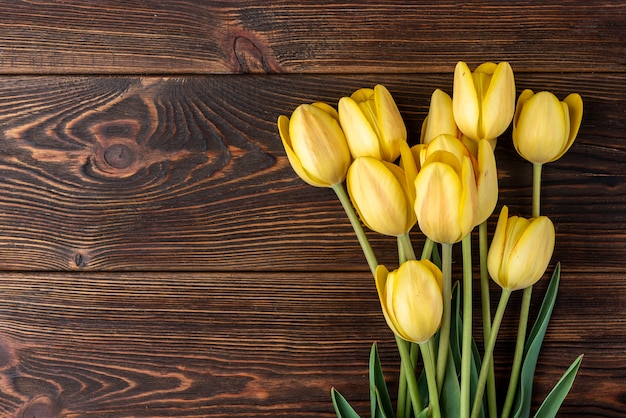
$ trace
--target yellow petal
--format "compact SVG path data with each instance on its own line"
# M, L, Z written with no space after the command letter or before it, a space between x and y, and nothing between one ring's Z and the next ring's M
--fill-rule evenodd
M384 265L378 265L375 272L375 279L376 287L383 315L390 329L396 334L398 334L397 328L389 313L387 306L387 283L389 272Z
M414 154L413 154L412 150L406 142L402 142L400 149L401 153L401 157L400 164L404 171L406 176L406 181L408 193L409 201L414 203L415 197L415 178L417 177L418 169Z
M475 139L479 138L478 128L480 115L480 104L472 74L465 62L460 62L456 65L454 74L453 101L453 114L457 125L462 132L471 138Z
M508 206L503 206L500 213L492 241L488 251L487 262L488 271L492 279L501 286L500 279L500 268L504 255L506 240L506 234L508 219Z
M357 158L363 156L370 156L381 159L380 147L377 135L370 123L361 110L358 104L352 98L344 97L339 100L338 109L339 119L347 140L349 148L353 158Z
M289 125L289 134L292 150L297 157L302 167L309 177L315 181L323 183L329 186L343 181L350 163L350 155L343 132L338 123L333 117L318 107L309 105L300 105L293 113Z
M316 187L329 187L330 185L310 175L302 166L298 158L291 148L291 140L289 134L289 118L281 114L278 119L278 127L282 143L291 166L298 176L307 183Z
M399 236L408 232L414 224L413 215L408 197L405 172L399 167L393 164L370 157L359 157L353 162L348 171L347 180L348 191L356 210L367 227L384 235Z
M532 220L518 240L509 257L508 267L509 275L509 290L515 290L522 289L530 286L536 283L544 274L549 264L554 249L555 237L555 233L554 226L550 219L544 216L541 216Z
M403 119L391 94L385 86L379 84L375 86L374 90L377 120L383 152L383 159L387 161L395 161L400 154L400 142L406 142L407 136L407 131Z
M415 210L419 226L423 233L435 242L444 243L454 243L460 240L460 223L459 216L461 204L462 188L460 178L451 166L440 162L431 162L422 167L415 181L416 191Z
M511 122L514 114L516 93L513 71L509 63L505 62L501 62L497 66L489 84L489 87L482 101L482 126L483 132L481 137L476 139L492 139L497 137L505 131Z
M452 100L448 94L439 89L437 89L432 93L428 115L425 119L422 128L421 138L420 142L424 144L428 144L436 137L442 134L446 134L456 137L458 128L457 128L453 113Z
M323 102L314 102L316 103L312 103L312 106L316 107L322 110L327 113L331 116L336 120L339 121L339 118L337 110L333 107Z
M572 146L578 133L582 119L583 107L582 97L578 94L574 93L567 96L564 101L566 112L569 116L569 122L567 143L563 147L560 153L550 161L554 161L562 157Z
M476 182L471 161L468 157L464 157L462 168L462 175L461 179L463 184L459 211L459 234L455 242L463 239L466 235L470 233L473 228L476 224L475 221L477 213L477 199Z
M488 219L493 212L497 203L498 197L498 183L496 163L492 147L487 140L481 140L478 144L478 176L476 180L478 208L476 219L476 225L480 224Z
M421 261L412 260L403 263L397 271L393 286L392 308L398 329L402 337L409 341L420 343L428 341L435 333L439 327L441 320L443 308L443 300L440 287L430 269Z
M522 106L513 131L513 138L516 149L526 159L532 162L541 164L549 162L559 155L568 137L567 131L569 115L564 109L561 103L552 93L543 91L536 94L526 100Z

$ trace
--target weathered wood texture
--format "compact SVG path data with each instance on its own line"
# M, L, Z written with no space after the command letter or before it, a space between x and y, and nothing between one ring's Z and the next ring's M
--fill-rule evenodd
M394 2L277 1L271 2L190 0L177 2L132 0L123 2L108 0L95 2L46 0L36 2L3 0L0 4L0 71L8 73L155 73L162 74L268 72L409 72L449 71L460 58L468 61L509 60L520 70L545 71L623 71L626 63L626 4L622 1L595 1L569 0L549 2L487 0L470 2L445 1L429 2Z
M140 270L247 271L306 270L365 270L364 258L342 210L331 190L311 188L296 177L288 163L277 134L276 121L278 114L291 111L297 104L315 99L333 102L357 88L383 82L395 96L415 141L434 87L451 88L451 74L442 75L322 76L263 76L160 78L7 77L0 80L0 131L3 135L0 151L1 192L0 265L6 270ZM585 99L585 120L575 145L564 158L544 169L544 212L551 215L559 227L558 257L566 266L620 269L626 255L623 212L625 208L623 110L626 106L626 77L622 75L543 75L517 73L518 88L550 89L563 97L570 92L579 91ZM501 201L522 214L529 212L531 169L516 153L507 134L497 148L501 180ZM385 261L395 260L395 251L390 240L371 236Z
M516 72L517 89L551 90L560 97L578 91L586 102L583 124L574 147L559 161L545 166L542 208L558 225L555 259L564 265L560 295L538 366L535 407L578 353L586 353L581 370L561 416L618 417L626 413L626 78L626 2L466 2L346 3L296 2L138 1L116 2L105 0L94 3L71 1L0 1L0 232L0 416L91 416L332 417L329 388L336 385L367 417L367 357L371 343L378 340L388 380L397 379L398 359L392 336L383 321L371 277L343 211L329 190L311 188L296 177L288 163L276 131L276 117L314 99L333 103L358 88L383 83L393 92L415 143L434 87L451 91L452 70L457 61L510 60ZM531 167L516 155L507 132L497 146L501 197L513 212L529 216ZM510 360L515 331L515 316L505 322L495 362L503 375ZM370 234L380 261L394 265L395 243ZM533 306L538 306L546 281L538 284ZM520 305L516 294L510 311Z

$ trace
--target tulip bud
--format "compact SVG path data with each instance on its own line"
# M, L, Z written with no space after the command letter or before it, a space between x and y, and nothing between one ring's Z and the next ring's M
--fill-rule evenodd
M582 119L583 105L582 98L577 94L569 94L562 103L553 93L543 91L533 95L533 90L524 90L519 97L513 124L513 140L515 148L521 156L532 163L541 164L557 160L571 147L577 135Z
M428 144L436 137L440 135L445 134L457 137L458 130L453 113L452 100L448 94L437 88L432 94L428 113L422 125L420 142L423 144Z
M290 119L282 114L278 119L278 128L288 159L294 170L305 182L317 187L330 187L343 181L351 161L349 149L343 132L337 119L337 112L331 107L322 103L316 103L312 105L305 104L298 106L293 113Z
M380 264L376 270L376 285L384 317L389 327L395 334L408 341L419 343L427 342L437 331L441 322L443 311L442 280L442 273L430 260L410 260L402 264L398 269L390 272Z
M416 222L416 217L412 207L412 200L407 177L404 170L396 165L370 157L358 157L350 166L347 176L347 189L354 206L364 224L369 228L381 234L392 236L399 236L408 232Z
M338 106L339 119L346 136L351 154L355 158L362 156L370 156L380 160L391 162L395 161L400 155L400 142L406 142L407 134L405 125L394 100L388 90L383 85L377 85L372 89L365 88L356 91L351 96L340 99Z
M482 64L472 73L466 63L460 61L455 68L453 92L453 111L456 124L464 135L476 141L483 139L492 140L496 138L506 130L512 119L515 108L515 99L516 95L514 77L511 67L507 62Z
M476 183L470 157L463 156L461 161L449 151L437 151L430 156L422 166L415 180L416 197L414 207L420 229L427 237L436 242L452 244L463 239L474 227L478 208Z
M555 230L552 222L546 215L531 219L526 219L516 216L508 217L508 208L504 206L500 214L492 242L488 252L487 264L489 273L494 281L503 288L511 291L525 288L533 285L542 277L546 270L553 253L555 241Z

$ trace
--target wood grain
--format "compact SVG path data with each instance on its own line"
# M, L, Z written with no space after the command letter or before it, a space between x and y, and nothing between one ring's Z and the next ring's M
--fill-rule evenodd
M556 2L510 1L364 2L298 1L156 1L0 0L0 417L333 417L329 389L335 385L363 416L368 416L367 360L371 344L377 341L392 394L398 377L398 355L390 332L383 320L372 280L348 221L331 190L308 187L291 170L278 136L275 119L305 102L333 102L359 88L385 83L396 99L415 144L434 87L452 92L452 71L456 62L511 61L518 89L551 90L561 98L574 91L582 95L585 105L583 123L575 145L562 159L543 168L542 209L557 225L557 246L552 265L562 262L562 280L557 304L538 364L533 402L535 409L577 354L585 353L579 375L558 416L623 417L626 410L626 177L626 2L567 0ZM515 154L508 131L497 144L501 202L515 214L530 216L531 168ZM498 391L502 402L514 345L520 294L513 295L496 349ZM395 242L369 234L379 260L392 268L396 265ZM543 279L533 291L533 318L547 284ZM411 235L417 247L423 239L417 231Z
M459 59L477 63L487 60L507 60L520 70L531 71L603 72L624 71L626 51L626 5L623 1L598 3L579 0L539 3L525 0L504 2L489 0L460 3L454 1L422 2L389 2L273 1L271 5L250 1L215 1L189 0L176 2L135 0L122 2L109 0L87 3L77 0L63 1L44 0L40 1L0 1L0 72L7 74L167 74L264 73L286 72L291 73L414 73L450 71Z
M174 276L160 273L96 274L54 274L14 273L0 277L0 413L4 416L28 415L36 409L42 416L95 416L328 417L334 416L329 400L330 387L335 386L366 416L368 407L367 358L371 342L378 342L387 379L397 380L398 359L393 339L383 320L372 280L367 274L319 273L280 273L259 278L255 273L213 274L194 273ZM615 293L624 294L624 283L607 284L603 293L590 284L571 289L564 274L565 296L561 298L548 334L538 370L536 393L543 396L578 353L586 353L581 373L561 415L619 417L623 411L624 369L626 354L620 349L626 337L623 309L604 309L615 304ZM515 330L511 319L504 327L496 357L498 367L506 367ZM580 292L594 296L594 303L582 303ZM607 274L598 279L612 283Z
M56 416L332 416L327 392L335 384L364 414L367 409L366 357L372 341L379 341L390 382L396 379L398 357L380 313L368 271L341 207L329 191L306 186L290 169L275 129L276 116L314 99L335 102L355 89L381 82L393 91L415 141L433 87L451 88L451 75L248 76L158 77L4 77L0 82L0 265L5 272L0 280L0 414ZM585 99L585 119L577 142L564 158L544 168L543 212L551 216L559 228L555 258L564 265L559 303L539 363L535 399L536 406L576 355L585 353L584 367L562 411L563 416L621 416L624 409L626 288L623 271L624 250L624 75L564 75L517 73L518 88L549 89L562 97L575 90ZM527 217L530 198L530 167L517 156L506 134L497 147L502 202ZM496 361L504 374L513 349L515 314L504 325ZM394 243L371 235L380 261L394 265ZM538 306L544 283L535 292L534 306Z
M335 101L357 88L383 82L394 92L414 142L434 87L450 88L450 75L366 77L276 76L156 78L15 77L0 79L0 175L0 266L6 270L76 270L273 271L330 269L340 271L366 269L360 250L340 205L329 190L311 188L298 179L286 160L275 126L278 114L289 113L300 103L315 100ZM596 268L606 271L621 269L626 249L623 236L625 203L623 113L626 95L624 75L601 77L589 75L550 77L518 74L518 88L552 89L561 96L577 90L585 99L585 119L577 143L562 160L544 169L544 213L551 215L559 229L558 259L571 269ZM516 155L507 133L497 146L500 170L501 204L508 204L513 213L528 213L531 167ZM391 240L371 235L380 259L391 263L396 258Z

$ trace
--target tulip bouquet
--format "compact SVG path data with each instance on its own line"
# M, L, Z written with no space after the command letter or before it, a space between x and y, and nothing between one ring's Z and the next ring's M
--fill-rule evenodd
M336 108L325 103L300 104L291 115L278 117L278 129L288 158L297 175L312 186L332 188L350 220L374 279L384 317L396 340L401 362L396 407L392 406L375 343L370 356L371 417L526 417L530 415L533 377L537 359L556 298L561 270L557 263L533 327L527 330L533 285L545 275L555 246L555 229L551 220L539 212L542 165L559 159L572 145L582 120L582 98L574 93L560 101L553 93L524 90L517 99L513 72L509 63L484 63L473 71L462 61L455 68L452 97L438 88L432 95L428 114L423 123L419 143L409 147L405 125L391 93L382 85L361 89L339 100ZM498 180L494 150L497 138L511 125L515 150L534 167L531 217L509 216L508 206L503 205L489 246L487 222L498 204ZM493 355L497 335L511 294L518 289L523 291L516 346L505 399L497 402ZM536 412L535 417L554 417L573 382L583 356L573 362ZM398 239L398 267L391 270L378 262L362 227ZM474 342L473 303L474 274L471 238L475 229L478 236L479 283L481 299L483 348ZM343 396L333 388L330 396L339 418L359 417ZM460 242L462 257L462 275L453 281L452 247ZM490 304L490 278L501 287L500 301L494 312ZM423 246L418 258L413 241L417 236Z

